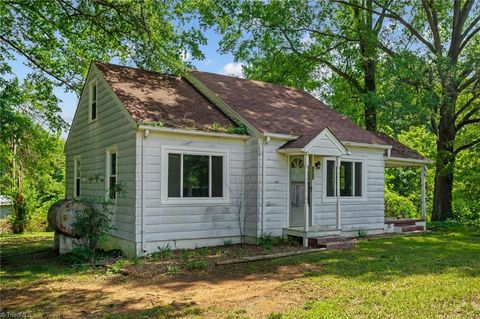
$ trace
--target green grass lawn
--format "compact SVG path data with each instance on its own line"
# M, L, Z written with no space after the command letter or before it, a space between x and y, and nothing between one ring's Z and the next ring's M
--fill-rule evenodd
M297 278L283 279L276 290L282 298L289 298L289 294L301 297L295 306L260 316L246 299L237 309L224 304L220 297L214 307L205 307L200 303L180 309L169 304L146 306L131 312L115 311L115 304L121 302L114 295L107 308L97 305L99 312L90 317L127 318L246 318L255 317L288 318L480 318L480 229L452 224L440 224L431 227L432 233L361 241L355 251L329 251L267 261L232 266L228 268L214 267L196 274L196 279L189 279L189 283L227 274L247 274L261 279L267 274L276 273L280 267L297 267L304 264L313 265L312 270L306 270ZM8 300L13 306L24 291L50 282L61 281L74 284L97 281L110 282L103 269L88 270L71 268L66 258L56 257L49 252L51 234L38 234L34 236L20 236L0 237L2 248L1 287L11 293L1 297L3 301ZM42 317L42 309L53 309L63 301L57 297L50 302L48 297L33 301L28 309L33 317ZM131 285L142 279L117 275L119 279L108 284L121 286L127 283ZM184 284L185 280L180 276L169 279ZM259 288L259 297L270 298L275 302L275 296L263 295ZM142 288L135 287L131 294L138 293ZM163 287L148 286L142 289L154 289ZM241 281L243 276L227 279ZM9 309L19 311L23 309L14 307Z

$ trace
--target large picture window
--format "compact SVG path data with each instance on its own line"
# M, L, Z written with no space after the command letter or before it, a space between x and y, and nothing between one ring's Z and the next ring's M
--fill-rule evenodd
M339 180L340 197L363 197L363 161L345 160L340 161ZM326 160L326 197L336 197L336 169L335 160Z
M168 153L168 198L220 198L224 196L224 192L223 187L224 183L223 179L224 177L223 156L199 155L179 153Z

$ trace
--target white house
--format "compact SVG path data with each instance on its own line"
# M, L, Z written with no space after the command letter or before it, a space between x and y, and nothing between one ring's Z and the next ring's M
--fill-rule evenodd
M176 248L223 244L224 240L239 241L242 233L249 239L255 239L263 234L300 236L306 245L308 238L329 235L356 235L360 229L374 235L385 231L384 206L384 168L390 166L424 166L428 160L386 135L368 132L305 92L297 89L209 73L191 71L183 77L173 77L143 70L96 62L91 65L65 147L67 170L67 198L109 194L117 199L113 221L116 229L107 244L112 248L120 248L129 253L139 255L155 251L167 244ZM118 182L124 185L125 195L120 197L110 188Z

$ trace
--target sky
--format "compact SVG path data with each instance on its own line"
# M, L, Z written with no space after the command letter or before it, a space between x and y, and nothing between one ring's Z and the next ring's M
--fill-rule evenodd
M191 62L198 70L203 71L238 76L243 76L241 63L235 63L232 54L221 54L217 52L220 36L213 31L215 30L209 30L204 34L208 40L208 44L201 47L206 59L200 61L196 60L190 60L190 56L187 52L185 58ZM54 91L55 95L61 100L60 105L62 112L61 114L64 120L71 124L78 101L76 94L71 92L66 92L63 87L56 87ZM15 60L9 63L12 68L13 74L21 80L24 79L31 70L26 64L26 59L17 54L14 54Z

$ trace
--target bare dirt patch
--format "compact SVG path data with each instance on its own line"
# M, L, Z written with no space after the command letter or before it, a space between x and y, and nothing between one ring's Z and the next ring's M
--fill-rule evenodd
M19 311L31 311L47 318L92 318L101 317L107 313L134 313L141 310L159 307L168 307L181 314L180 309L187 307L194 309L203 316L209 318L225 317L225 315L235 313L255 318L262 318L273 312L280 312L303 305L306 295L306 283L301 279L307 271L319 271L319 266L311 264L298 264L300 265L281 266L271 269L267 265L264 271L249 272L248 267L220 267L215 271L190 273L173 276L162 274L153 275L149 278L144 277L119 275L109 276L93 276L77 281L64 280L43 282L27 287L10 289L3 292L2 308ZM188 312L184 315L189 316Z

